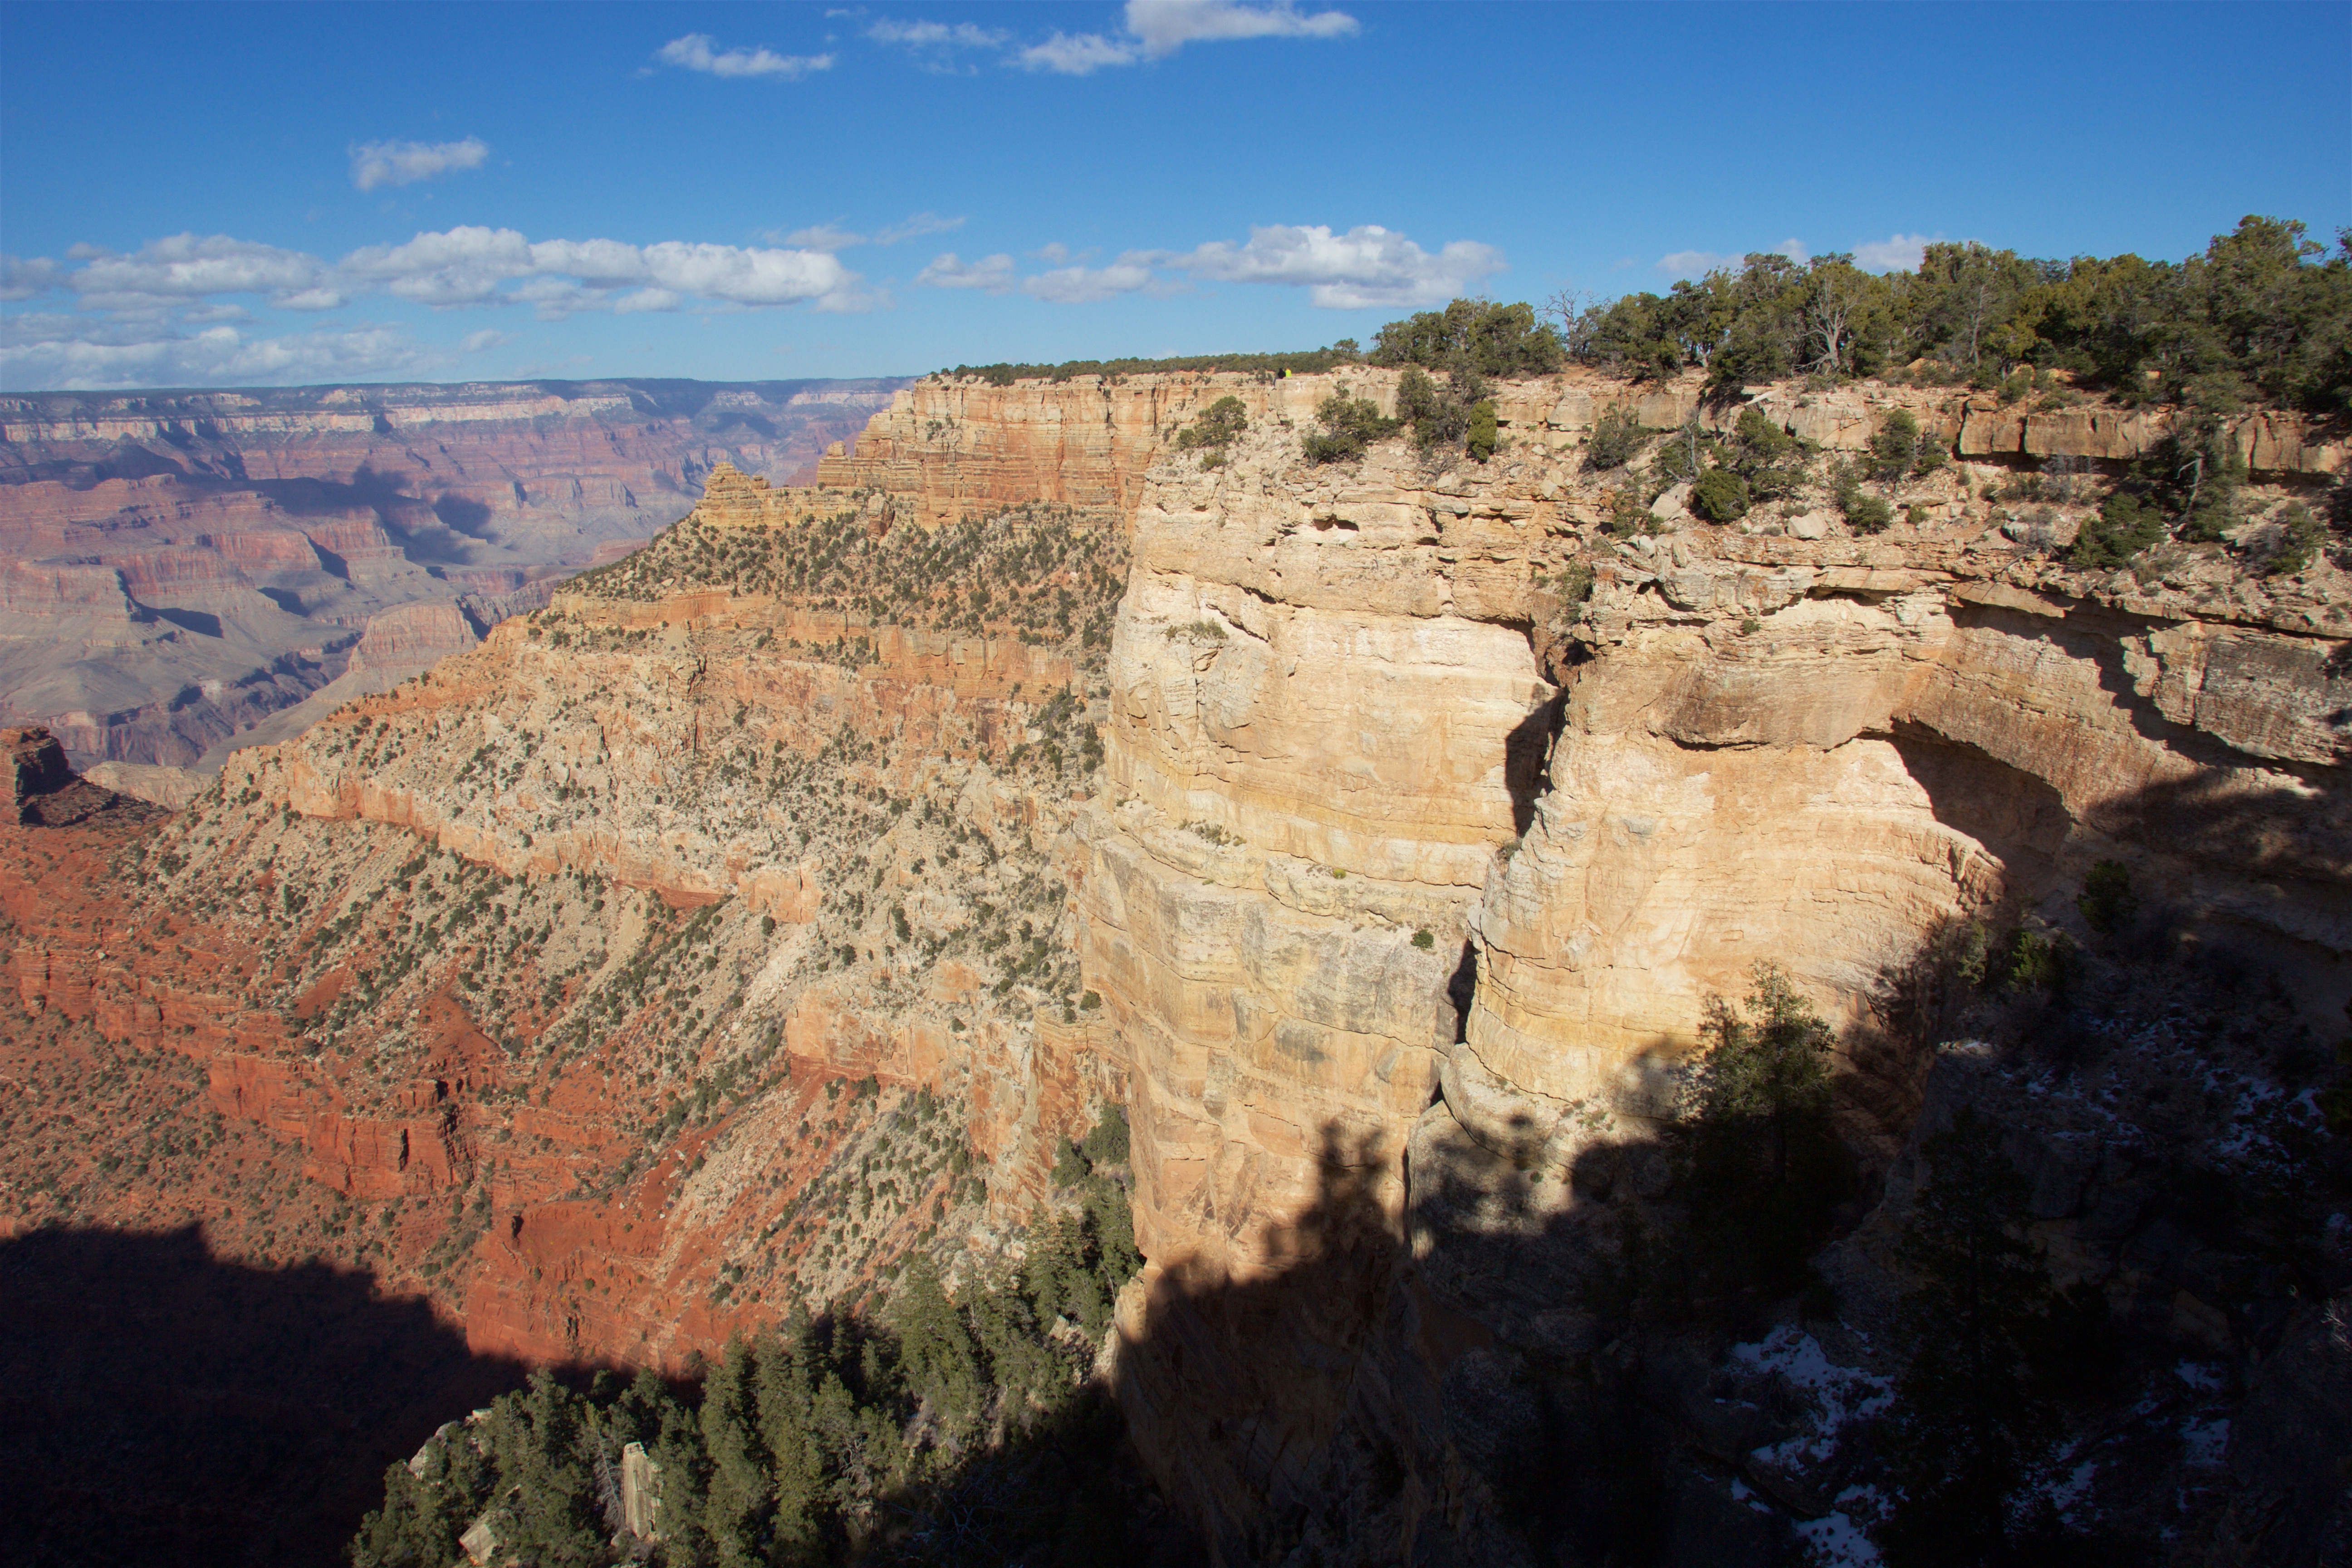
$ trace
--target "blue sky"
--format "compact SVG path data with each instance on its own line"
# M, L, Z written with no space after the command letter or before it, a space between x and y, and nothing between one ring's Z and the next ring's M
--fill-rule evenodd
M959 363L1321 346L1461 292L1516 300L1656 288L1709 258L1787 246L1898 266L1922 237L1974 238L2033 255L2186 255L2248 212L2304 219L2324 241L2352 218L2352 5L1422 5L1213 0L1013 5L73 5L0 4L0 384L9 389L509 376L678 375L733 379L911 374Z

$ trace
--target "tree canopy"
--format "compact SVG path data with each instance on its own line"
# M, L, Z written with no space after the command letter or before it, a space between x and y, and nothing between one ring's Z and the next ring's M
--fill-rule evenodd
M1992 384L2023 368L2068 371L2126 401L2158 399L2229 409L2254 397L2324 414L2352 410L2352 230L2340 234L2334 253L2309 238L2302 223L2251 215L2198 255L2177 263L2123 257L2038 260L1970 241L1928 245L1916 270L1871 275L1840 254L1798 262L1780 254L1755 254L1658 293L1638 292L1579 310L1561 308L1566 351L1579 361L1639 378L1702 367L1717 385L1739 386L1806 372L1871 375L1925 361L1946 376Z

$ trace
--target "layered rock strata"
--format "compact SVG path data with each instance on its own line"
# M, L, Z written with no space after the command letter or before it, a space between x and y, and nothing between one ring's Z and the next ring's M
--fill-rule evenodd
M1043 514L876 540L852 513L747 540L697 514L654 543L636 568L686 591L635 597L638 575L603 577L390 690L350 703L295 742L239 752L170 829L130 849L110 895L13 905L13 986L27 1009L101 1049L184 1057L201 1068L212 1112L268 1132L333 1205L299 1228L305 1244L430 1294L480 1352L671 1365L799 1302L852 1300L913 1250L936 1250L949 1274L978 1267L1049 1190L1058 1137L1085 1128L1109 1086L1086 1047L1055 847L1087 767L1087 690L1122 566L1115 536ZM141 1213L100 1145L50 1160L69 1177L22 1215ZM1024 586L1045 608L963 626L945 591L974 580ZM215 1215L229 1250L285 1246L287 1225ZM737 594L743 574L780 581L821 562L828 592ZM923 584L887 622L842 603Z
M1260 426L1213 471L1183 458L1150 470L1135 519L1135 568L1113 642L1107 789L1087 819L1080 952L1129 1086L1144 1279L1122 1303L1120 1383L1139 1444L1229 1562L1244 1559L1321 1498L1361 1483L1367 1441L1412 1480L1349 1503L1367 1562L1479 1528L1435 1391L1457 1355L1487 1335L1540 1340L1563 1283L1532 1269L1517 1280L1454 1266L1446 1241L1479 1232L1459 1182L1510 1186L1524 1215L1562 1215L1619 1178L1607 1152L1670 1114L1710 995L1739 995L1757 960L1779 962L1844 1030L1869 1100L1899 1130L1916 1099L1919 1063L1866 1049L1890 977L1937 929L2004 902L2064 925L2089 864L2119 858L2148 894L2270 945L2317 1008L2352 978L2352 818L2345 790L2352 596L2333 566L2263 584L2212 552L2147 574L2074 572L1990 526L1988 475L1964 462L1919 490L1916 524L1875 539L1699 526L1618 541L1598 527L1605 483L1577 460L1594 402L1582 387L1541 383L1503 389L1504 448L1490 464L1426 463L1392 443L1348 466L1305 465L1290 431ZM2107 462L2145 447L2155 425L2087 416L2051 426L1965 405L1941 415L1963 453L2059 447ZM1913 395L1757 397L1774 423L1850 450ZM2298 430L2267 448L2281 483L2340 467L2343 450ZM1668 426L1696 406L1669 388L1642 419ZM2011 432L1970 442L1980 417Z
M257 734L255 727L344 675L385 668L370 649L348 663L363 637L380 643L412 605L454 606L483 626L543 605L550 580L590 563L601 544L640 541L683 511L717 462L790 478L887 399L893 383L695 383L478 384L174 394L13 395L0 402L0 711L45 723L80 762L190 764L228 742L280 740L381 681L355 680Z

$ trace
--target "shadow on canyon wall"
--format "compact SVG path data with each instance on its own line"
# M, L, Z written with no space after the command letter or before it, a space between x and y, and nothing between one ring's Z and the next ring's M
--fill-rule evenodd
M8 1476L8 1559L40 1565L336 1563L364 1511L381 1502L384 1467L409 1455L439 1426L522 1382L520 1364L468 1353L462 1333L416 1300L382 1298L368 1275L314 1263L259 1269L214 1258L195 1226L155 1234L51 1227L0 1242L0 1296L7 1324L0 1338L0 1475Z
M1240 1281L1177 1266L1150 1283L1143 1332L1123 1350L1117 1377L1131 1435L1220 1562L1413 1563L1423 1568L1524 1563L1771 1563L1780 1549L1757 1520L1727 1516L1636 1396L1637 1376L1615 1374L1601 1342L1617 1337L1591 1266L1614 1245L1583 1218L1545 1210L1532 1173L1465 1141L1440 1153L1415 1143L1412 1201L1401 1228L1387 1187L1396 1152L1333 1126L1323 1131L1317 1198L1271 1246L1271 1269ZM1609 1180L1596 1166L1578 1179Z

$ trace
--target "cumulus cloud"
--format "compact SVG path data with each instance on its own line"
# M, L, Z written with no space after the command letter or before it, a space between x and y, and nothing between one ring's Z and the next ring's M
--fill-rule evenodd
M968 264L961 261L955 252L947 252L936 257L916 277L915 285L949 289L978 289L993 295L1009 291L1014 285L1014 261L1009 254L994 254Z
M0 254L0 300L16 301L33 298L56 287L59 277L59 268L55 261L47 258L22 258L12 255Z
M1055 303L1088 303L1139 291L1161 295L1187 290L1192 284L1168 277L1171 272L1197 281L1275 285L1306 289L1312 305L1332 309L1426 307L1466 292L1506 266L1501 251L1479 242L1456 239L1433 254L1402 234L1370 224L1338 233L1326 225L1253 226L1247 242L1211 241L1188 251L1129 249L1105 267L1073 264L1070 249L1056 241L1029 254L1055 266L1016 281L1013 258L1001 253L967 265L953 252L939 255L915 280L922 285L1004 293L1015 285L1033 298Z
M790 80L831 68L835 62L834 55L793 56L778 55L763 47L717 51L711 35L688 34L673 40L657 51L655 58L670 65L726 79L773 77Z
M1290 0L1276 0L1270 4L1246 4L1240 0L1127 0L1121 30L1111 34L1053 32L1045 41L1021 49L1014 58L1025 68L1083 76L1100 68L1171 56L1189 43L1273 37L1336 38L1360 31L1356 18L1338 10L1305 14Z
M1468 240L1452 241L1433 255L1402 235L1368 224L1337 235L1327 226L1254 226L1247 243L1210 242L1191 252L1167 256L1161 263L1210 281L1280 284L1308 289L1310 303L1321 308L1417 307L1441 303L1466 291L1505 266L1501 253L1492 247Z
M1897 232L1887 240L1864 242L1854 247L1853 255L1857 267L1874 271L1916 270L1923 261L1925 246L1935 241L1926 235L1906 235Z
M330 308L342 302L321 261L307 254L224 236L201 237L185 233L154 241L128 256L79 245L70 253L85 264L61 279L83 297L83 304L113 309L138 309L219 294L260 293L297 309Z
M1057 30L1042 42L1024 47L1014 58L1024 68L1072 75L1087 75L1101 68L1131 64L1140 57L1138 47L1129 42L1111 39L1097 34L1066 35Z
M446 353L418 345L400 328L373 326L253 339L225 323L190 333L168 330L139 333L83 322L81 331L37 337L20 317L8 319L0 333L0 385L20 389L173 385L299 384L425 374L446 368L451 360Z
M1151 268L1150 253L1129 253L1105 268L1094 268L1079 266L1054 269L1023 280L1022 290L1034 298L1053 303L1088 303L1149 289L1159 281Z
M443 308L517 300L536 305L541 316L558 318L587 310L676 310L688 296L733 306L778 306L809 301L835 308L858 298L859 278L829 252L806 248L759 248L671 240L642 247L608 239L531 241L516 230L462 226L442 233L421 233L402 245L365 247L344 258L340 270L400 297ZM632 287L646 290L625 307L609 291ZM520 289L502 290L501 284L528 279Z
M1126 30L1140 41L1146 53L1155 57L1171 54L1187 43L1270 37L1329 38L1354 35L1360 28L1355 17L1336 10L1302 15L1289 0L1261 5L1241 4L1234 0L1129 0L1126 7Z
M374 291L440 309L527 304L543 319L559 320L579 312L746 309L805 303L824 310L865 310L887 301L827 250L810 247L751 247L676 241L642 246L607 239L532 241L516 230L461 225L446 231L418 233L404 242L361 247L333 264L305 253L221 236L182 235L158 240L127 255L79 245L68 253L79 267L11 259L4 274L11 299L26 299L51 288L72 290L83 309L192 325L244 314L220 297L260 293L279 310L335 310Z
M468 334L460 340L458 347L461 353L470 355L501 346L514 340L510 334L493 329L486 328Z
M415 142L391 141L355 144L349 148L350 176L354 186L364 193L384 185L402 186L453 173L478 168L486 161L489 147L478 138L469 136L462 141L431 144Z
M1727 254L1701 250L1684 250L1661 257L1654 265L1656 269L1670 279L1697 279L1711 271L1727 268L1736 268L1743 262L1745 254ZM1810 259L1810 251L1799 239L1789 238L1763 253L1784 256L1802 266Z

